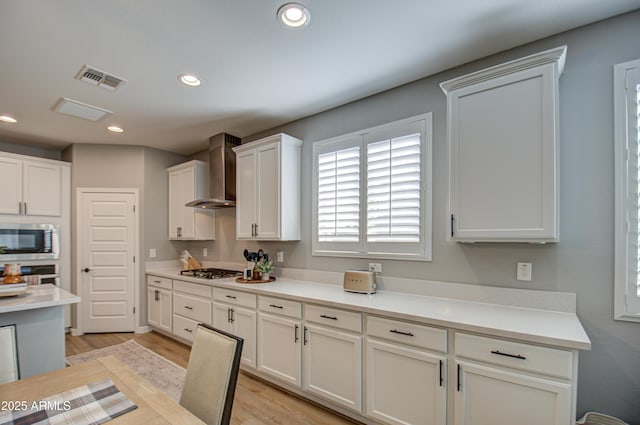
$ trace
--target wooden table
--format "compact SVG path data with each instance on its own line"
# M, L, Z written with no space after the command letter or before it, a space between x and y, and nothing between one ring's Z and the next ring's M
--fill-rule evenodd
M186 425L204 423L147 381L122 362L113 356L107 356L70 367L32 377L0 386L0 400L27 401L37 401L49 396L88 384L110 378L120 391L126 395L138 408L108 422L109 425L126 424L144 425L167 424Z

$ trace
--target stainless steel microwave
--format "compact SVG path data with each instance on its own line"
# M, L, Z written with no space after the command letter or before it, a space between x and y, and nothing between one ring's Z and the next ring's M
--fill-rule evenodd
M29 260L58 259L59 255L59 239L57 226L50 224L41 224L14 223L10 224L0 224L0 261Z

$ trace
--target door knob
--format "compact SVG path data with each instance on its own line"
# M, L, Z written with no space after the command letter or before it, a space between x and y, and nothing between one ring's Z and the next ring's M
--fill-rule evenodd
M85 268L81 270L86 273L87 273L91 271L91 269L89 268Z

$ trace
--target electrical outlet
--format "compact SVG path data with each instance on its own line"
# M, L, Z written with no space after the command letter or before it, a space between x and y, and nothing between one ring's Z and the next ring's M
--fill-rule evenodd
M517 275L516 277L518 281L531 281L532 279L532 263L517 262Z
M382 264L380 263L369 263L369 271L372 272L378 273L382 273Z
M208 256L208 248L204 247L202 253L202 254L204 257Z
M156 258L157 254L156 249L154 248L150 248L149 251L149 258Z
M282 250L278 250L276 253L276 262L281 263L285 262L284 261L284 253Z

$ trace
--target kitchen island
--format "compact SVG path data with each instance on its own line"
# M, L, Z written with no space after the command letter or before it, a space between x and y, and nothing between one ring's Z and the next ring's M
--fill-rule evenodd
M64 306L81 302L79 297L53 285L38 285L29 287L25 294L19 296L0 298L0 327L15 327L15 346L17 353L18 378L21 379L65 367Z

